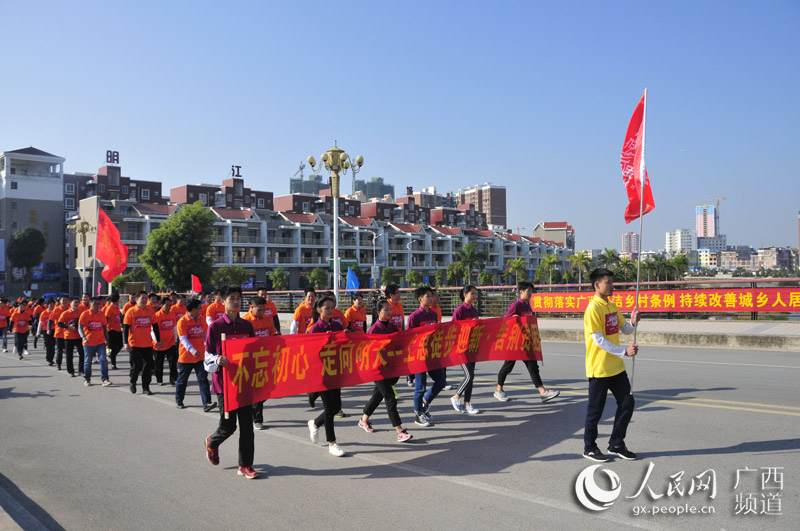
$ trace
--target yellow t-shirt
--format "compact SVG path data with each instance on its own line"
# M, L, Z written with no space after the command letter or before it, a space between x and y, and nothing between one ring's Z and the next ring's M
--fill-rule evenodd
M595 345L591 335L597 332L602 333L608 341L616 345L620 345L619 340L620 330L625 322L625 318L612 301L605 301L596 294L585 311L584 318L584 328L586 351L586 376L598 378L615 376L625 371L624 361L619 357L606 352Z

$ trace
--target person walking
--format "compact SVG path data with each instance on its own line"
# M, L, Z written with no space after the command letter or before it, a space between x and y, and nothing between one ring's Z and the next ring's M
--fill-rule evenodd
M156 343L160 344L160 332L156 323L153 310L148 305L148 296L146 291L140 291L136 298L136 306L128 310L123 319L123 340L125 350L130 353L130 393L135 394L137 390L137 381L141 373L142 393L145 395L152 395L150 387L154 362L153 357L153 345L151 330L156 339Z
M466 413L472 415L477 415L480 411L472 406L471 397L474 379L475 366L475 362L469 362L460 366L464 374L464 378L458 386L456 394L451 397L451 402L455 410L460 413ZM479 318L477 309L475 305L478 299L478 295L477 288L473 285L467 285L462 288L459 295L463 303L455 309L451 321L473 320ZM463 405L461 402L463 397Z
M91 386L92 359L96 355L100 365L102 387L108 387L112 385L108 375L108 368L106 356L107 334L107 319L102 310L102 297L92 297L90 301L89 310L82 312L78 320L79 326L78 330L84 345L85 352L83 372L84 376L84 386Z
M216 401L212 404L207 372L204 365L205 349L205 339L208 326L202 314L200 300L193 299L186 306L187 312L178 322L176 327L179 340L178 357L177 363L179 371L176 383L175 399L177 409L185 409L184 400L185 392L191 372L195 371L204 412L210 412L217 406Z

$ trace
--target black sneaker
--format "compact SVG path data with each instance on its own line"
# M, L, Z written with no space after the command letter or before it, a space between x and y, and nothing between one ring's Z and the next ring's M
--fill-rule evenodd
M335 415L335 417L340 418L344 418L348 416L344 411L340 409Z
M583 456L584 457L593 461L598 462L606 462L610 459L598 449L600 448L594 447L584 451Z
M316 401L314 397L311 393L308 393L307 396L308 403L310 408L313 409L315 408L315 401Z
M185 409L186 407L182 401L180 401L176 403L176 407L179 409Z
M613 446L609 445L608 450L607 448L608 453L622 458L626 460L637 460L637 456L634 452L629 451L625 445L619 446Z
M137 388L135 383L131 383L130 386L130 391L132 394L136 394L136 392Z
M207 405L203 407L203 411L207 413L208 412L210 412L217 407L217 403L215 402L212 403Z
M148 395L153 395L153 394L148 387L147 389L143 389L143 393L141 394Z

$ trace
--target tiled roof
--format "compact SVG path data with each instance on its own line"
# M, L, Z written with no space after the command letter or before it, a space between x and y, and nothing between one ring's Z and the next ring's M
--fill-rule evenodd
M31 146L31 147L14 150L6 152L8 153L12 153L32 155L42 156L57 157L57 156L43 151L38 149Z
M421 232L422 225L414 225L398 223L392 223L391 225L399 230L403 232L412 232L416 233Z
M459 228L432 226L431 228L436 231L443 234L450 235L458 235L460 234L460 230Z
M156 204L144 203L138 203L132 206L140 215L153 215L168 216L177 210L177 205Z
M373 222L373 218L361 218L341 216L338 218L345 223L352 226L370 226Z
M544 228L547 229L568 228L568 225L566 221L564 222L545 222L544 224Z
M289 221L295 223L312 223L316 221L318 217L316 214L302 214L287 212L282 212L281 215L285 217Z
M253 213L253 210L243 210L235 209L215 208L215 207L211 209L220 217L224 219L237 219L246 220L250 218Z

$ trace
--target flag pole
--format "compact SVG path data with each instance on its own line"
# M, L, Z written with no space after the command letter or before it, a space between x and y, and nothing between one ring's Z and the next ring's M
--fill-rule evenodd
M95 295L95 291L96 287L95 280L96 264L97 246L99 222L100 198L101 197L97 196L97 205L95 223L95 238L94 255L92 258L93 263L92 274L92 297L96 296Z
M646 98L647 90L645 87L644 94L644 103L642 127L642 154L640 167L636 169L639 171L640 191L640 208L639 221L640 219L638 250L637 255L637 272L635 302L634 311L638 311L639 301L640 281L641 259L643 220L644 191L645 187L645 174L646 170L645 159L646 115ZM635 368L636 356L632 361L630 382L631 386L630 394L633 395L633 388L635 373ZM638 325L638 321L634 326L634 334L633 343L635 344L637 339Z

